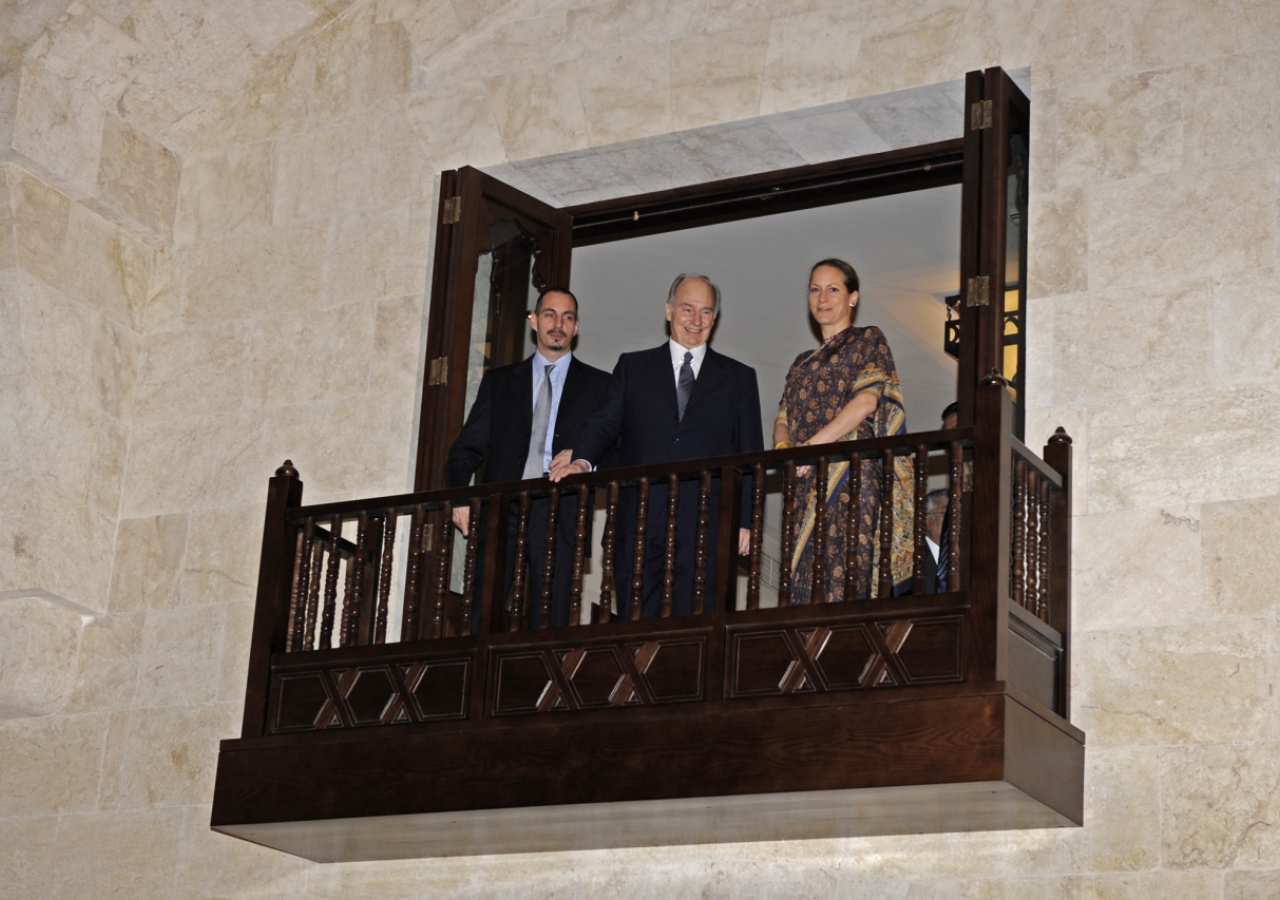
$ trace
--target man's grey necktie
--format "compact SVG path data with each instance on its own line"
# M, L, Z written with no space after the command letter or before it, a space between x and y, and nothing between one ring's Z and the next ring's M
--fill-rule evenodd
M544 449L549 423L552 399L551 366L544 366L542 387L539 391L533 412L532 429L529 447L523 474L524 479L539 478L544 474Z
M684 356L683 363L679 371L678 382L678 415L682 421L695 382L695 378L692 366L692 353L687 350Z

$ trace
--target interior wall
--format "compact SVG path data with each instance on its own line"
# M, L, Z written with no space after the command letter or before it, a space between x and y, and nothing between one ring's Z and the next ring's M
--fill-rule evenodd
M1268 1L937 0L922 7L883 0L776 2L359 0L321 30L280 50L219 109L190 119L179 140L105 143L110 85L127 82L144 52L109 32L136 10L142 38L181 19L179 0L82 0L85 28L63 39L61 55L6 47L0 90L8 198L0 206L6 450L17 473L39 471L42 488L5 477L6 567L29 536L45 548L13 590L59 594L90 609L68 694L56 713L0 719L0 883L12 897L372 898L641 895L1034 898L1261 898L1280 892L1275 612L1280 479L1265 456L1280 438L1276 117L1280 16ZM265 480L287 455L299 465L309 500L376 495L408 485L437 173L462 164L497 166L708 127L696 158L717 160L744 135L731 123L954 81L972 68L1032 66L1028 444L1063 424L1076 440L1073 720L1089 734L1084 828L318 866L208 832L217 740L237 735ZM145 186L177 165L171 232L142 222L164 203L103 202L102 178ZM197 47L227 68L242 57L228 34L175 28L170 48ZM145 84L152 111L187 109L182 82ZM643 158L628 175L609 157L600 170L624 189L644 176Z

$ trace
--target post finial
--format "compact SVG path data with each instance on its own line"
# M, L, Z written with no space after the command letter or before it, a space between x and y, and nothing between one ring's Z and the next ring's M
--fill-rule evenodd
M992 368L988 374L981 382L982 386L993 385L1003 387L1007 387L1008 383L1002 374L996 369Z
M285 476L295 478L299 477L299 472L290 459L286 459L281 467L275 471L275 476Z
M1064 444L1068 445L1072 444L1072 439L1062 426L1058 426L1053 434L1048 441L1049 444Z

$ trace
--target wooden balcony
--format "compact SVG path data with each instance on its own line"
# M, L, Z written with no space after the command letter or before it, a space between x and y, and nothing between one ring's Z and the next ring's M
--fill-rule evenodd
M601 554L603 597L584 596L585 517L577 522L573 608L569 627L526 630L527 608L550 597L528 597L519 571L507 597L502 589L508 533L522 552L531 501L549 492L546 480L302 507L302 483L288 466L270 482L242 737L221 745L212 817L213 829L321 862L583 848L1066 826L1082 822L1084 735L1069 723L1070 439L1059 431L1038 457L1010 436L1008 394L998 375L977 386L973 427L869 441L801 448L645 469L607 471L565 480L560 492L616 491L636 483L696 479L701 512L696 539L716 572L714 613L604 622L615 578L609 554ZM915 592L894 598L885 578L866 597L824 597L821 604L790 606L787 537L795 525L794 467L909 455L916 463L915 498L923 501L928 468L945 472L952 512L943 548L951 562L944 593L921 593L923 540L917 537ZM765 481L783 482L783 569L776 608L761 608L761 537ZM445 524L455 503L489 511L484 556L476 533L465 540ZM751 553L741 560L734 543L744 476L754 476ZM720 546L706 546L711 514L720 516ZM462 562L462 591L449 589L455 553ZM616 505L610 501L605 530L618 528ZM916 502L916 535L923 531L923 502ZM706 502L716 481L723 503ZM386 641L398 618L401 641ZM749 573L739 597L739 567Z

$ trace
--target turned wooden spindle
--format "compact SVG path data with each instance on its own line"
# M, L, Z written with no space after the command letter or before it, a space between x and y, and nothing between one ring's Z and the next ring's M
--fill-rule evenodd
M960 442L953 442L950 446L950 461L948 515L950 524L946 551L949 555L946 590L952 592L960 590L960 533L962 517L963 469L963 450Z
M515 557L514 562L515 568L513 579L509 619L507 623L507 630L512 632L526 629L525 599L527 583L527 559L528 527L530 511L530 498L527 490L519 493Z
M649 498L649 477L641 477L637 485L637 516L631 589L630 620L637 621L641 618L644 582L644 569Z
M862 463L860 454L854 452L850 457L847 481L849 501L846 511L846 543L844 601L849 602L858 599L858 574L860 570L860 563L861 503Z
M758 609L760 597L761 564L764 506L764 466L757 463L752 470L752 503L746 609Z
M1038 588L1035 614L1044 621L1049 622L1051 557L1051 503L1052 485L1047 479L1043 479L1040 486L1039 509L1040 536L1038 560Z
M671 616L674 593L674 575L678 528L679 486L678 476L672 474L668 479L668 499L664 546L664 564L660 616L666 618Z
M348 582L343 608L343 618L341 646L345 647L354 645L358 642L360 606L363 594L369 524L369 515L365 512L361 512L358 517L356 547L353 555L348 561Z
M328 543L328 555L319 643L319 649L331 649L335 621L337 589L341 559L339 550L342 522L340 516L334 516L331 521Z
M918 596L926 592L924 573L924 555L930 553L925 540L927 531L928 459L928 448L922 444L917 446L914 463L915 494L914 501L913 532L913 593Z
M619 498L619 486L617 481L610 481L607 492L605 525L602 539L601 590L597 615L600 622L608 621L611 613L615 581L615 549L617 510Z
M468 533L466 537L466 548L464 560L463 594L461 608L461 623L460 634L471 635L475 585L475 575L479 537L481 502L479 498L470 500Z
M291 649L295 650L310 649L310 644L306 642L307 602L310 595L311 577L311 562L315 525L313 517L307 517L304 523L297 570L296 585L297 612L294 618L294 627L290 636Z
M815 467L815 514L813 530L813 564L810 603L815 604L825 603L827 599L826 585L827 581L826 560L827 534L827 514L826 493L829 476L829 462L827 456L821 456Z
M439 544L437 550L437 574L430 626L433 640L444 636L444 611L450 588L452 565L453 529L452 520L452 503L446 500L441 511L441 519L442 523Z
M1011 553L1010 591L1013 602L1026 608L1026 557L1028 525L1026 503L1027 467L1025 460L1016 458L1014 464L1012 500Z
M323 542L319 540L313 540L309 565L309 583L306 601L306 620L304 626L303 649L313 649L315 645L315 638L321 583L323 571L322 567L324 548ZM309 523L313 521L308 519Z
M1024 599L1025 608L1034 613L1040 588L1038 579L1039 573L1038 561L1040 553L1041 531L1039 496L1041 488L1042 479L1039 472L1029 468L1026 498L1028 536L1024 568L1026 573L1027 589Z
M426 513L424 505L418 504L414 509L411 520L402 615L401 641L409 641L418 639L421 588L423 569L423 552L421 544Z
M390 592L393 577L397 514L394 510L388 510L385 520L382 555L373 643L378 644L385 644L388 620Z
M880 559L878 596L883 599L892 596L893 584L892 559L892 543L894 523L894 515L893 511L894 493L895 455L893 450L885 450L882 463L882 490L880 520Z
M542 584L540 599L538 629L550 628L551 608L554 580L555 554L558 526L559 504L559 487L553 485L550 489L548 497L547 528L545 540L545 549L543 559Z
M788 461L784 467L783 490L783 503L780 548L779 608L790 606L792 590L792 560L795 544L795 490L796 466L793 461Z
M590 512L589 507L589 487L583 483L578 489L574 544L568 625L575 626L580 624L582 587L588 517Z
M300 648L304 613L301 607L305 597L300 591L300 583L303 579L302 568L304 541L304 534L299 530L295 535L295 557L292 569L293 574L290 591L289 610L286 631L286 653Z
M710 501L712 478L710 470L703 470L700 476L699 484L696 531L695 536L695 551L691 614L697 615L702 612L705 601L706 573L709 533L710 511Z

